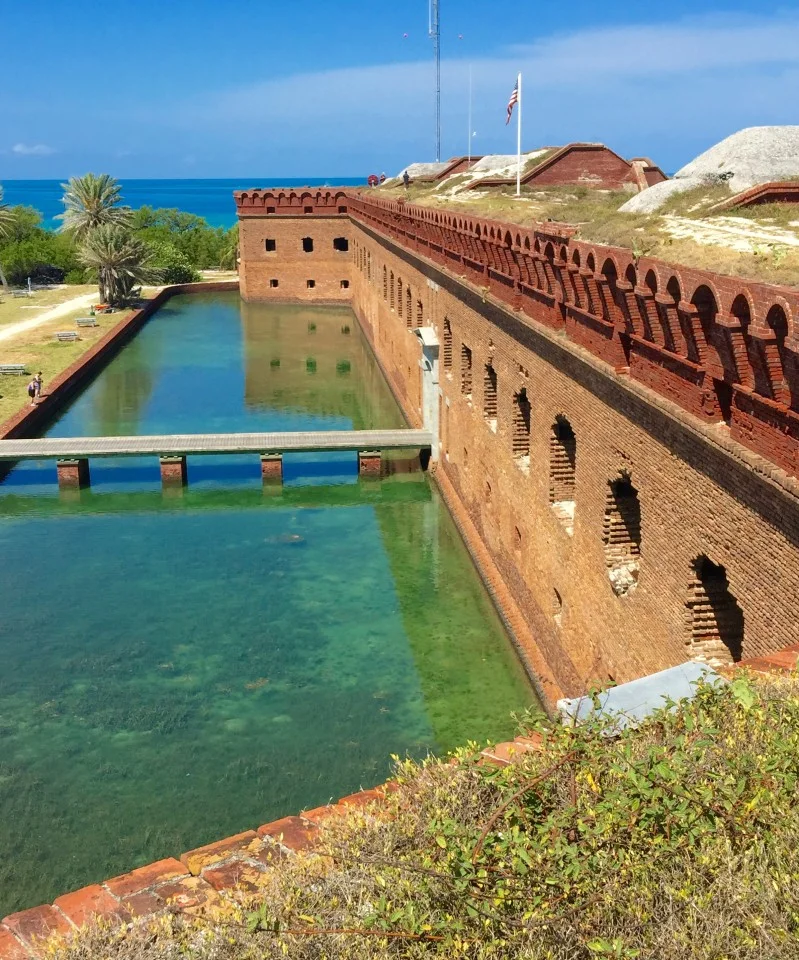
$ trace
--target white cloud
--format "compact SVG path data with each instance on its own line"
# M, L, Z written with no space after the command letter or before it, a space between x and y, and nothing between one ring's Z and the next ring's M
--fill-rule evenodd
M49 156L56 152L52 147L42 144L28 145L24 143L16 143L11 149L11 153L21 156Z
M691 152L747 125L796 122L791 106L799 97L799 11L788 11L774 15L740 16L725 14L656 23L587 29L545 38L470 61L453 59L442 62L442 121L445 156L466 150L468 66L472 67L474 86L473 127L481 132L473 143L474 152L514 152L515 132L504 127L505 107L517 71L524 73L526 147L577 140L602 140L630 155L650 154L670 169L690 158ZM433 63L421 61L326 70L264 80L211 93L181 105L172 105L162 121L188 130L200 126L211 141L216 135L229 138L228 148L256 148L264 167L285 169L285 158L308 151L306 171L322 165L332 155L350 165L380 163L380 157L431 158Z

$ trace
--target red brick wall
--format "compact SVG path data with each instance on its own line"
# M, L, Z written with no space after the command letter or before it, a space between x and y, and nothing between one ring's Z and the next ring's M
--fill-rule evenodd
M618 189L629 183L634 183L635 179L629 163L605 147L584 149L572 147L550 164L543 164L525 181L532 186L584 185L601 187L607 189Z
M745 615L743 657L759 656L799 640L799 483L785 472L796 473L799 444L794 398L799 399L799 377L792 323L799 306L798 292L682 268L644 258L634 264L630 252L573 241L571 228L552 223L531 230L353 194L347 197L352 226L352 294L354 307L397 394L411 414L420 412L419 345L408 326L432 324L443 346L447 319L452 338L452 368L441 373L442 469L493 558L563 690L576 695L593 679L627 680L687 660L694 563L702 555L726 570L730 591ZM639 495L640 537L637 586L625 593L612 585L608 540L618 511L609 484L627 476ZM553 425L564 417L576 436L572 523L562 505L552 507ZM524 387L531 406L528 469L522 470L513 454L514 395ZM484 368L490 361L497 378L496 432L484 417ZM460 365L464 345L472 354L471 397L463 393Z
M349 246L352 233L350 221L345 216L325 217L299 215L295 216L279 216L245 217L240 220L240 277L242 297L247 301L266 300L330 302L346 302L350 300L351 252L338 250L334 246L335 238L344 238ZM305 237L313 240L313 250L307 254L302 248ZM271 252L266 249L266 239L274 241L275 250Z
M799 639L799 505L793 495L756 471L734 449L715 444L711 429L689 424L679 412L561 336L541 328L494 299L390 241L364 230L355 240L354 305L396 389L418 407L420 380L418 342L382 292L382 266L425 297L425 324L433 324L443 345L445 317L452 329L452 368L442 372L441 420L444 452L438 469L446 473L525 616L560 686L574 696L592 679L625 681L687 660L687 608L693 561L703 553L726 568L731 590L746 615L745 657L775 650ZM639 493L642 535L638 586L622 597L612 590L603 539L609 484L625 472ZM550 503L550 442L556 417L565 415L576 435L575 510L572 534ZM532 404L529 471L524 473L512 456L513 396L523 385ZM498 378L497 432L493 432L483 416L483 370L489 359ZM468 400L461 391L461 345L472 352L472 393ZM371 254L372 280L357 265L363 253Z

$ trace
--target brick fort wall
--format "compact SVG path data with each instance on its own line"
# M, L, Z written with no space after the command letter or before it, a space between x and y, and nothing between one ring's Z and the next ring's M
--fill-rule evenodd
M536 291L529 276L530 300L520 310L520 283L506 282L511 270L500 262L482 262L477 248L461 250L458 264L432 240L426 248L399 228L370 217L368 200L351 199L351 303L395 391L410 415L421 419L420 345L412 330L422 326L434 329L440 345L440 418L443 451L437 469L444 472L529 625L540 652L566 694L578 695L594 681L625 681L695 658L721 662L762 656L799 640L799 507L795 481L754 454L765 448L755 419L764 400L743 389L736 411L749 399L756 440L745 449L720 410L724 381L709 389L697 372L698 363L673 357L665 365L641 330L626 343L612 333L626 295L622 280L613 275L614 308L589 321L585 305L603 303L601 285L575 285L587 271L563 271L575 292L569 297L544 264ZM629 287L646 306L655 293L631 277ZM252 291L261 264L247 264ZM313 229L330 228L322 214ZM679 377L688 376L686 390L679 391Z

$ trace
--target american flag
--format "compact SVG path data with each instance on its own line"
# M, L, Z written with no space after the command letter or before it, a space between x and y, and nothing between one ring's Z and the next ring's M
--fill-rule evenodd
M509 100L507 108L507 113L506 126L510 123L514 106L518 103L518 79Z

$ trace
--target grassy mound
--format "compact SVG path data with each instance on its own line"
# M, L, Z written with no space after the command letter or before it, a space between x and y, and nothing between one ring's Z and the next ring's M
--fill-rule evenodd
M288 859L268 876L262 893L199 919L173 915L120 932L95 926L58 951L59 960L165 960L189 955L204 960L259 958L495 957L531 960L593 960L610 957L649 960L787 960L799 956L799 683L794 680L753 681L741 676L722 688L702 687L695 701L660 713L640 729L609 738L601 726L543 727L544 748L502 769L478 764L476 749L462 751L448 762L398 763L398 790L385 806L330 819L315 851Z

